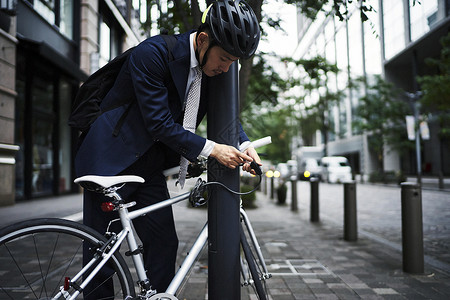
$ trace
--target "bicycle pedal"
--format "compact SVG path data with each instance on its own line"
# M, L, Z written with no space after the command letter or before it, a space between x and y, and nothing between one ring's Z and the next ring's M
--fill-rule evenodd
M139 244L138 249L137 249L133 251L127 251L125 252L125 256L131 256L141 254L143 254L144 250L142 245L140 245Z

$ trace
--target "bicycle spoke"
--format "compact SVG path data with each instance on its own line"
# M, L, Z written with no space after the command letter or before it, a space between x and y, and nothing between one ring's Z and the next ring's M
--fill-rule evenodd
M76 250L70 259L70 260L67 264L67 266L64 271L64 272L61 273L60 278L58 281L58 283L59 283L63 282L66 276L64 275L68 274L69 269L72 265L75 259L76 255L80 253L80 249L82 248L83 242L83 241L80 242ZM60 284L56 284L58 285L55 285L55 289L53 291L52 295L56 294L57 291L60 286Z
M34 295L37 300L38 298L35 292L34 291L32 286L28 280L28 279L22 270L22 269L12 253L10 249L6 243L5 245L4 245L6 249L18 270L23 279L25 280L26 284Z
M80 273L83 267L82 256L82 251L84 243L89 247L99 245L105 241L104 237L84 225L74 222L58 219L38 219L22 222L0 230L0 263L1 267L0 278L0 299L65 299L76 294L76 286L82 284L83 278ZM112 273L106 275L112 282L118 299L129 295L134 297L135 293L131 276L125 262L117 251L108 262ZM77 280L67 291L67 285L72 278ZM82 290L79 299L84 298ZM92 270L88 271L87 276Z

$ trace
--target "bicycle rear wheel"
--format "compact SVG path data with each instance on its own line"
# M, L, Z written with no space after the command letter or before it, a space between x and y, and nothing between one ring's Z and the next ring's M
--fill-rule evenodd
M76 287L72 286L68 287L68 282L82 269L83 243L87 243L95 250L107 241L101 234L84 225L71 221L60 219L35 219L18 223L0 230L0 299L64 299L68 295L73 295ZM110 277L114 283L115 299L124 299L128 296L135 296L134 286L129 269L119 252L114 254L107 263L114 272ZM82 293L77 298L82 299L89 296ZM82 284L78 280L77 285ZM63 290L66 283L66 291ZM61 294L62 290L65 296Z
M247 238L243 229L242 222L240 225L240 240L243 253L244 253L245 261L243 265L243 275L250 273L253 281L244 283L244 285L251 285L256 293L259 300L268 300L268 295L267 290L265 286L265 282L264 273L257 262L255 252L250 246L247 240Z

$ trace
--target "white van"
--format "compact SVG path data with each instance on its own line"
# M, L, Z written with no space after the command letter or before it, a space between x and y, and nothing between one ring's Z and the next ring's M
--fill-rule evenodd
M322 167L322 179L327 182L332 183L343 182L352 180L352 175L351 168L349 165L347 158L339 156L331 156L329 157L325 157L321 158L320 163Z

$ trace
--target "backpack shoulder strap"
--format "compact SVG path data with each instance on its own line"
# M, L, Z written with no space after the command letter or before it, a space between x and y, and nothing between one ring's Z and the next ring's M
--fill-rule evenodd
M174 47L177 41L177 39L174 35L170 35L162 34L161 36L164 40L166 44L167 45L169 62L173 61L174 57L173 56L172 50Z
M173 56L172 50L177 42L177 38L175 36L171 35L162 34L161 36L164 40L166 44L168 51L168 56L169 62L173 61L174 57ZM133 103L133 101L127 108L118 121L115 127L113 132L113 136L117 137L129 111ZM170 72L168 70L165 75L165 77L167 80L170 76Z

